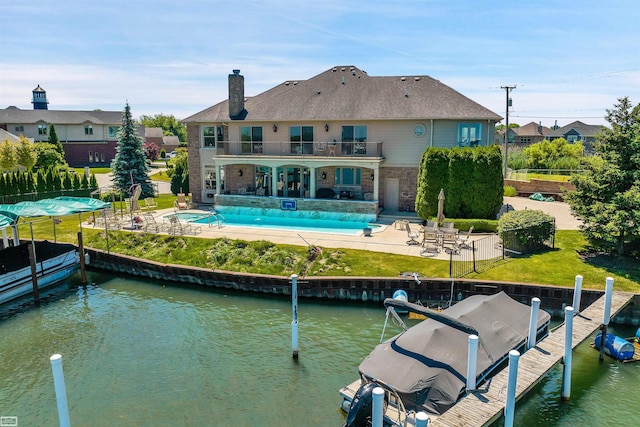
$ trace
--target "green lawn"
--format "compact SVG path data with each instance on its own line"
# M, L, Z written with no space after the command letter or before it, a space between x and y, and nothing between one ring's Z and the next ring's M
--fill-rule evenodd
M109 167L92 167L94 168L90 168L90 173L95 174L106 174L111 172L111 168ZM80 174L84 174L84 168L70 168L70 170L75 170L75 172Z
M448 261L376 252L345 249L322 248L322 253L315 258L310 257L306 246L277 245L264 241L250 242L226 239L208 239L110 231L109 236L110 251L140 257L162 262L189 265L224 270L286 276L293 273L311 275L330 276L396 277L403 272L418 272L426 277L447 278L449 270ZM604 289L605 277L610 276L615 279L615 289L636 292L640 292L640 272L637 261L628 260L622 261L607 257L585 260L581 254L584 250L586 243L580 232L560 230L556 236L556 248L547 252L513 259L497 264L483 273L470 275L465 277L487 280L541 284L572 287L577 274L584 276L583 287L590 289ZM79 215L71 215L62 218L62 222L56 226L56 240L77 243L77 234L79 230ZM106 249L105 231L84 228L84 246L100 249ZM53 227L51 219L46 219L33 224L35 239L53 239ZM171 194L156 198L159 209L171 207L175 198ZM21 237L30 236L29 226L25 224L20 227ZM92 215L83 213L83 220Z
M517 173L513 172L510 176L510 179L525 181L529 181L532 179L560 182L566 182L570 181L571 175L556 175L536 173L526 173L520 172L522 173Z

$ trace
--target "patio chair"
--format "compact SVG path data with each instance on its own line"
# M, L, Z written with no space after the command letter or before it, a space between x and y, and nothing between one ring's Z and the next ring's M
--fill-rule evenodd
M175 236L181 235L185 234L183 225L175 215L170 215L165 218L167 218L169 223L168 224L167 231L170 235Z
M158 206L154 198L150 197L143 199L144 205L142 208L143 209L149 211L155 210L157 207Z
M444 228L442 231L442 244L443 248L448 245L450 245L449 250L456 254L459 253L460 248L458 244L458 230L454 228Z
M435 254L439 252L440 239L437 230L433 229L425 229L423 238L422 245L421 255L425 253L433 253Z
M94 222L94 227L98 226L102 228L116 229L120 229L122 226L120 219L116 214L115 210L110 208L104 210L99 213Z
M186 197L184 193L177 193L177 198L174 202L174 210L176 211L186 209L190 208L189 207Z
M155 218L151 212L144 212L143 215L143 232L154 232L156 233L166 231L166 224L160 223L162 222L157 222Z
M467 233L462 235L458 235L457 240L457 244L459 248L464 249L471 249L471 246L469 246L470 236L475 226L471 226Z
M408 221L405 225L407 233L409 239L406 243L408 244L406 245L418 245L421 243L417 240L420 235L418 231L412 231L409 223Z

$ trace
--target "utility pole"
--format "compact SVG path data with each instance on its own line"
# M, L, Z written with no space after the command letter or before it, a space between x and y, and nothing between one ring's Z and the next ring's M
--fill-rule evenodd
M515 84L514 86L501 86L502 89L505 89L506 93L506 125L504 139L505 144L504 155L504 179L508 178L507 177L508 163L508 141L509 119L509 108L511 105L511 100L509 95L512 90L516 88Z

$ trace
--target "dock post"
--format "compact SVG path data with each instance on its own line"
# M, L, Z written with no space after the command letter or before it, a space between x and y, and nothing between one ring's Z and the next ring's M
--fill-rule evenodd
M85 258L84 253L83 239L83 235L81 231L77 233L78 239L78 247L80 266L81 280L82 286L86 286L88 282L86 274Z
M472 391L476 389L477 365L477 361L478 343L479 339L477 335L471 334L468 338L468 354L467 377L467 391Z
M571 388L572 355L572 342L573 326L574 308L569 306L565 308L565 338L563 375L561 396L561 400L566 401L570 400Z
M292 327L292 341L293 359L298 359L298 317L297 294L297 280L298 276L295 274L291 275L292 281L292 310L293 314Z
M371 427L383 427L384 409L384 397L385 391L380 387L375 387L373 390L372 420Z
M504 412L505 419L504 423L504 427L513 427L515 407L516 386L517 380L518 365L520 354L517 350L511 350L509 354L508 375L508 379L506 395L506 402Z
M67 398L62 363L62 356L59 354L55 354L50 357L50 361L52 368L54 383L59 419L60 427L70 427L70 422Z
M33 243L29 243L28 246L29 259L30 263L31 271L32 284L34 300L36 304L39 304L40 300L39 296L39 292L37 276L37 271L36 260L35 247Z
M418 427L427 427L429 422L429 420L428 416L425 412L421 411L416 414L416 421L415 426Z
M575 280L574 292L573 297L573 303L572 307L574 308L574 312L576 315L579 313L580 309L581 291L583 279L583 276L579 275L576 275Z
M535 297L531 301L531 311L530 316L529 331L527 345L526 349L528 350L535 347L536 343L537 333L538 313L541 301L539 298Z
M9 243L6 227L3 227L1 230L2 235L3 247L4 248L5 248L9 247Z
M604 351L606 343L606 338L608 330L608 326L610 319L611 304L614 280L611 276L606 278L605 295L605 300L603 310L603 316L600 347L599 361L602 362L604 361Z

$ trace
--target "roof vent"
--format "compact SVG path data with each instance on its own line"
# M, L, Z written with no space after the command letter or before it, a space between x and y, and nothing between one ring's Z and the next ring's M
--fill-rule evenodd
M291 83L289 81L285 81L284 84L286 86L287 86Z
M240 71L239 69L234 69L233 72L234 75L239 75Z
M402 81L406 81L406 76L405 78L404 76L399 79Z
M332 72L336 72L337 70L337 69L335 66L332 70Z
M345 67L342 67L341 70L342 71L344 72L346 69Z
M321 93L321 91L317 91L317 95L320 95Z
M413 79L416 81L420 81L420 77L418 76L417 76Z
M293 84L293 85L297 85L298 83L298 81L294 81Z
M342 79L341 83L344 85L345 84L345 80L343 76Z
M405 89L404 97L405 95L405 97L409 97L409 94L407 89Z

